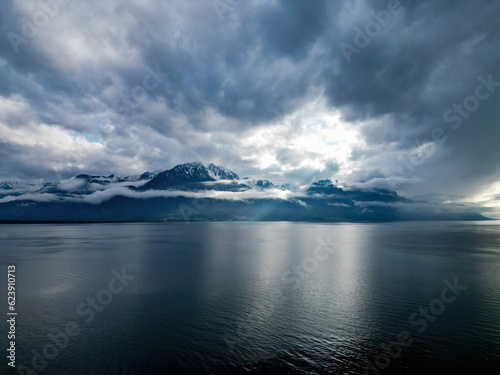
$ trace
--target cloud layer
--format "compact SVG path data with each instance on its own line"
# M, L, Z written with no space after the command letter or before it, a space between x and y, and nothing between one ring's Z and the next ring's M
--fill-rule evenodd
M178 0L166 2L140 1L4 0L0 6L0 179L66 179L81 173L131 175L197 160L226 166L241 175L258 175L277 182L309 183L320 178L338 179L351 185L392 187L404 194L426 196L429 200L454 202L467 201L493 206L498 203L500 166L500 123L500 51L498 47L500 6L497 1L431 0L372 1L230 0L189 2Z

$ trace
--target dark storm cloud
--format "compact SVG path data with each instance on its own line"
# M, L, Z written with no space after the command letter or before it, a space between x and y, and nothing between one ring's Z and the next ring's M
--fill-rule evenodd
M493 27L499 14L498 4L492 1L477 2L457 1L427 2L401 1L403 11L393 16L387 28L377 36L372 38L370 44L352 57L352 62L340 58L341 70L324 70L324 76L331 105L344 107L347 118L370 118L391 115L383 129L366 130L364 134L374 143L397 142L399 148L409 149L416 143L432 139L432 131L436 128L442 129L448 141L439 148L448 156L432 166L416 167L414 175L424 177L423 183L432 185L433 189L441 190L445 188L451 193L466 189L470 193L480 185L498 178L498 162L500 158L500 150L495 144L499 138L498 123L500 92L493 93L489 99L480 103L480 107L466 119L460 129L453 130L452 123L443 120L443 114L455 103L462 104L466 98L475 94L479 76L486 78L491 74L496 82L500 82L498 39L498 28ZM345 41L354 44L355 31L350 30L342 35ZM355 25L365 31L369 17L362 17ZM373 8L378 11L385 9L383 1ZM337 52L332 49L332 59Z
M183 162L197 160L226 165L242 175L266 174L269 179L277 175L301 182L320 175L340 176L354 183L374 184L397 180L397 188L412 194L469 195L498 181L500 153L498 146L500 87L494 86L487 100L480 100L474 111L458 112L455 103L471 107L480 78L500 82L500 51L498 47L500 7L496 1L384 1L272 1L246 0L239 5L227 1L229 11L220 18L212 1L187 2L111 1L3 1L0 6L0 122L2 174L13 178L70 177L77 172L132 174L154 169L166 169ZM296 147L284 147L282 142L309 135L305 129L304 108L321 98L326 104L322 110L339 113L344 126L359 132L359 141L345 158L311 147L299 152ZM32 39L22 33L43 9L42 4L52 5L53 14ZM13 46L11 32L28 42ZM418 158L422 161L405 169L405 160ZM247 140L260 132L264 135L251 144ZM433 140L436 127L440 129L440 143ZM52 131L38 132L42 124ZM277 130L280 126L288 129L287 133Z

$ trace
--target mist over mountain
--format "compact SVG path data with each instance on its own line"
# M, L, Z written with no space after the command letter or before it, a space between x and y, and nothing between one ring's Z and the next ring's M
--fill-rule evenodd
M139 176L118 177L114 175L102 176L82 174L67 180L38 185L34 183L28 184L5 182L0 185L0 221L50 221L54 222L89 221L172 221L235 220L261 220L314 221L318 222L339 221L449 220L485 220L474 208L453 204L437 204L421 201L415 201L399 196L397 192L379 188L365 189L340 187L330 180L320 180L305 186L285 184L275 185L270 180L250 178L240 178L234 171L212 164L206 165L196 162L182 164L158 173L146 172Z

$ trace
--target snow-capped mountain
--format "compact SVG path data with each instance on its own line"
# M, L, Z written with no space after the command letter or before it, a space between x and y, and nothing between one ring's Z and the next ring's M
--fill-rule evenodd
M200 163L185 163L159 173L146 172L139 176L121 178L114 175L102 176L82 174L64 181L48 183L39 182L35 184L0 183L0 221L140 221L163 220L214 220L363 221L398 220L485 220L483 216L460 205L440 205L403 198L393 191L378 189L365 190L352 188L342 188L328 179L312 183L308 188L292 188L288 184L276 185L267 179L241 179L233 172L223 167L211 164L207 167ZM207 205L199 205L200 197Z
M214 165L212 162L208 167L208 170L209 174L213 179L218 180L238 180L239 178L237 174L223 167Z
M3 181L5 182L0 182L0 189L6 190L10 190L14 189L14 188L17 184L16 182L8 181Z
M244 181L245 184L252 188L261 189L261 190L270 189L276 188L276 187L271 181L263 179L255 179L245 178Z
M312 183L310 187L308 188L307 192L311 194L317 193L318 194L339 194L343 193L343 190L334 184L329 180L319 180L319 181Z
M142 187L142 190L150 190L148 189L163 190L178 185L211 181L215 181L214 177L211 177L208 169L202 164L198 162L188 163L178 165L171 169L160 173Z
M139 176L138 180L150 180L154 178L160 173L162 173L159 171L155 171L151 172L147 171L148 172L145 172Z
M298 190L297 186L294 186L290 184L286 183L282 184L276 185L276 189L277 188L281 190L290 191L296 191Z

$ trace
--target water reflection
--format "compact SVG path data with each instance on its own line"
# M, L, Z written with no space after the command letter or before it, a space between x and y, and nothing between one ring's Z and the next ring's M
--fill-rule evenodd
M107 285L113 269L129 268L137 279L110 303L50 365L47 373L75 373L75 367L85 373L220 373L243 366L257 372L268 367L290 372L356 374L363 370L364 362L379 352L381 343L392 339L402 330L412 330L407 318L420 307L428 305L442 291L444 279L456 277L471 287L433 323L386 373L433 373L459 371L466 359L485 372L500 361L499 343L500 233L498 224L468 223L320 224L280 223L200 223L0 226L0 234L10 234L2 240L1 267L14 263L18 266L19 290L18 306L24 319L19 325L19 362L29 364L33 355L31 351L45 346L49 336L71 321L81 319L75 312L77 306Z

